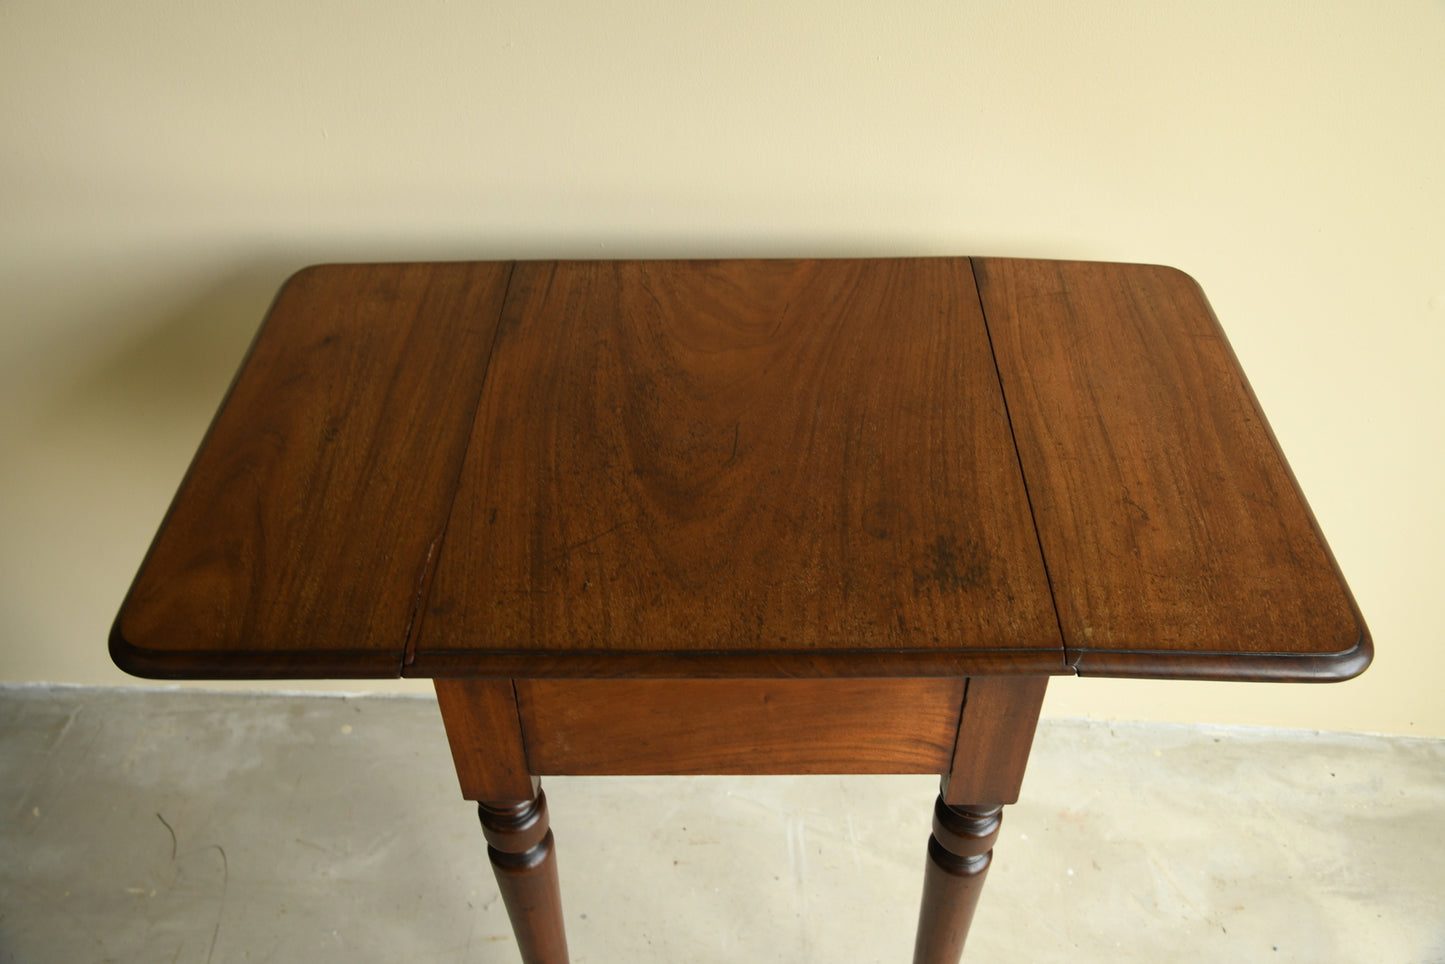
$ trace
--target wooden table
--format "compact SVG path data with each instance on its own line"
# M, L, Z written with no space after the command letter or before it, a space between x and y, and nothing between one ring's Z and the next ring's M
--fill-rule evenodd
M120 609L109 647L118 666L154 678L433 677L464 796L478 802L492 862L526 962L567 959L552 840L538 776L562 774L941 773L914 960L957 961L997 834L1001 805L1016 801L1048 675L1295 681L1339 680L1361 673L1372 657L1368 632L1203 295L1187 275L1161 266L944 257L940 259L332 265L302 270L281 291Z

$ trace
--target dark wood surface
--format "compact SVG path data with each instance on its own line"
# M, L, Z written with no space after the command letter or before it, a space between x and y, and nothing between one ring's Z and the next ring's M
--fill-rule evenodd
M671 774L943 773L950 767L966 681L948 677L927 679L723 680L518 680L517 694L531 772L540 775Z
M1184 274L1150 266L949 258L841 261L607 262L332 266L304 271L284 288L184 483L114 626L111 653L125 670L154 677L323 677L327 676L784 678L1082 674L1336 680L1363 670L1371 651L1363 624L1202 294Z
M974 258L982 300L1071 664L1079 674L1244 678L1337 677L1363 669L1370 657L1369 636L1227 342L1195 281L1180 271L1158 266Z
M500 804L479 803L479 816L488 845L488 855L513 931L522 964L568 964L569 958L566 940L555 844L544 794L539 789L533 798Z
M539 772L529 766L513 681L508 679L438 680L433 682L463 796L467 799L495 804L529 800L537 790L532 774Z
M420 675L452 672L459 658L483 666L490 654L564 655L535 673L575 673L573 655L605 656L611 675L692 675L699 661L753 654L777 664L806 660L807 674L828 673L835 653L893 676L952 651L981 650L1028 653L1041 671L1062 671L1058 633L968 263L963 259L887 261L569 262L517 266L413 666Z
M923 892L915 945L914 964L958 964L992 858L992 851L1001 827L1001 807L996 805L950 806L940 797L935 803L933 831L928 843Z
M1184 274L1150 266L955 259L829 261L617 262L336 266L304 270L284 287L178 494L112 630L111 655L127 671L161 677L433 676L463 795L478 801L490 859L525 963L562 964L567 956L555 851L538 774L936 772L944 776L929 845L915 962L954 964L961 952L998 832L1000 805L1017 799L1049 673L1331 680L1362 671L1371 654L1365 627L1202 293Z
M298 273L281 291L168 514L122 609L111 637L112 656L123 669L150 677L382 677L399 675L426 573L444 531L511 266L505 263L321 266Z
M945 774L941 797L948 804L1007 804L1017 802L1048 682L1048 677L1004 676L981 676L968 679L950 765L940 772Z

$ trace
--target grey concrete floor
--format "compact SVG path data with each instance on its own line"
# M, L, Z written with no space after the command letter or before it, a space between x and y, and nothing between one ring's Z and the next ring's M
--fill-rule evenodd
M7 962L435 961L515 962L516 950L488 868L473 807L459 798L435 702L412 697L339 697L0 686L0 960ZM1046 721L1041 726L1022 801L1009 809L965 957L967 961L1168 962L1445 962L1445 741L1161 725ZM909 959L935 780L925 777L612 778L547 780L574 962L897 962Z

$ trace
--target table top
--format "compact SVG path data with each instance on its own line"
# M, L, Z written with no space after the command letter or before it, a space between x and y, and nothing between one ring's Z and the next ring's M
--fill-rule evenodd
M110 652L123 670L157 678L452 677L858 677L1044 674L1295 680L1346 679L1368 666L1372 646L1363 621L1205 298L1187 274L1157 266L980 258L535 262L331 265L303 269L283 287L177 494L113 627Z

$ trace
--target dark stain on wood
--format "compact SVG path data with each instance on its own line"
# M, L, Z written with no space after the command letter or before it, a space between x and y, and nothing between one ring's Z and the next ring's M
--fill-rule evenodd
M974 543L961 544L955 535L941 532L926 548L926 564L915 572L915 580L920 586L931 585L950 591L957 592L975 588L986 582L987 570Z

